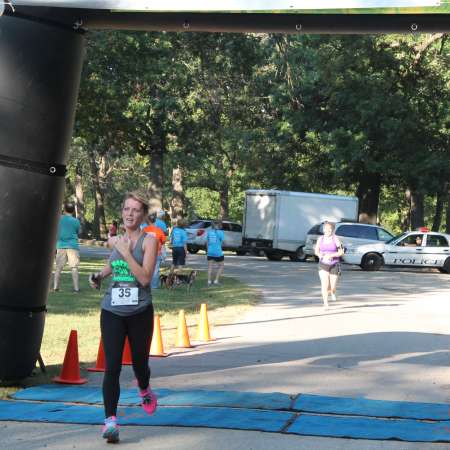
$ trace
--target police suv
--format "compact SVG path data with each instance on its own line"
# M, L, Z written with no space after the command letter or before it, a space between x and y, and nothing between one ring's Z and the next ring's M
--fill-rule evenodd
M364 270L372 271L379 270L381 266L386 265L393 266L426 267L434 267L443 273L450 273L450 235L436 232L431 232L426 228L422 228L417 231L407 232L386 242L363 245L351 248L347 248L342 260L348 264L358 265Z

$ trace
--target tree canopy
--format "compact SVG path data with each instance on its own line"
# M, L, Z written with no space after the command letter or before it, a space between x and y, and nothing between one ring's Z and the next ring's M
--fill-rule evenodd
M106 224L117 217L123 191L138 187L147 189L153 206L168 209L172 216L242 218L244 190L251 188L264 188L357 195L360 201L360 220L382 223L395 231L425 225L438 229L450 229L449 194L450 166L450 100L449 44L447 35L333 36L184 33L90 32L81 85L65 195L74 196L87 233L97 237L106 235Z

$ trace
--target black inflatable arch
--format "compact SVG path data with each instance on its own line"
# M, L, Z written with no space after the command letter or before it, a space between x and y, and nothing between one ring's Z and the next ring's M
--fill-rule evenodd
M14 9L7 5L0 19L0 380L25 378L32 372L38 356L44 328L46 304L53 258L59 212L63 195L65 168L72 130L83 56L85 31L91 29L109 29L185 31L313 33L381 33L450 32L450 22L448 14L402 15L342 15L234 13L151 13L117 12L101 9L51 7L52 2L35 0L13 0ZM93 0L90 5L103 3Z

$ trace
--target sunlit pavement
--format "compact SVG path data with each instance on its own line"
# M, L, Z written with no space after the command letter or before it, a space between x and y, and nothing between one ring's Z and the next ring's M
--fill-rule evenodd
M261 291L262 301L234 323L214 328L215 342L161 359L151 358L154 387L158 388L228 390L270 392L301 393L429 402L450 402L450 341L448 333L450 326L450 276L431 271L386 269L372 274L353 267L345 267L338 289L338 301L327 310L322 309L316 263L271 262L259 257L226 256L225 274L236 277ZM123 427L122 436L126 448L191 449L269 449L275 446L279 449L400 449L449 448L449 444L431 444L289 436L266 433L202 429ZM5 448L11 449L52 448L103 448L97 427L58 425L0 423L1 441L8 435ZM187 265L194 268L206 268L206 256L189 254ZM129 368L125 368L122 377L124 385L132 385L133 377ZM101 375L90 375L90 384L100 384Z
M450 339L448 335L450 310L450 276L434 271L405 270L385 270L373 273L364 272L355 267L345 266L338 290L338 301L325 311L322 306L316 263L270 262L263 258L228 256L226 260L226 274L237 277L263 292L263 301L233 324L215 328L214 335L219 338L217 342L172 359L153 361L155 382L164 387L196 387L294 393L300 392L342 396L359 396L381 399L438 402L450 402L450 376L447 372L450 361ZM190 255L188 264L193 267L206 268L205 255Z

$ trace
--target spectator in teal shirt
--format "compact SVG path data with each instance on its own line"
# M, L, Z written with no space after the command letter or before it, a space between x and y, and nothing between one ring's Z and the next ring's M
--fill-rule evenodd
M187 243L188 237L186 231L184 230L185 224L182 218L179 218L176 223L172 230L170 241L172 245L172 253L173 265L175 269L185 265L186 256L187 252Z
M165 211L161 209L157 211L157 217L154 225L162 229L166 236L168 235L168 228L166 224L163 219L165 216Z
M80 221L73 216L75 209L74 203L64 203L64 211L59 223L56 258L55 262L56 264L53 287L54 291L58 291L60 286L60 279L61 273L67 262L71 270L74 292L79 292L79 277L78 268L80 260L79 254L78 237L80 226Z
M207 232L206 240L208 268L208 287L212 284L219 285L219 279L224 269L224 254L222 248L222 244L224 240L224 233L221 227L221 222L215 221ZM217 266L216 273L213 282L213 273L214 265Z

